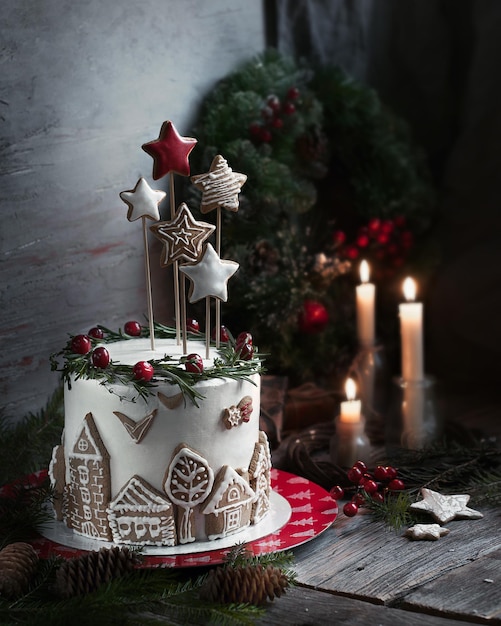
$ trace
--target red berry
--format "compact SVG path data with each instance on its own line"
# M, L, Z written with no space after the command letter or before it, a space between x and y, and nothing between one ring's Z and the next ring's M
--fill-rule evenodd
M134 379L142 381L149 382L153 378L154 372L154 368L152 364L147 361L139 361L134 365L133 370L133 375Z
M198 333L200 329L199 323L196 319L192 318L188 318L186 322L187 329L189 332Z
M358 507L356 503L352 502L349 502L344 505L343 509L343 513L348 517L354 517L358 512Z
M387 478L389 480L391 480L397 477L398 474L397 469L391 466L386 466Z
M363 476L363 471L358 467L355 467L355 466L348 470L347 475L349 481L356 485L358 485Z
M141 332L142 328L140 323L136 321L129 321L125 323L124 327L124 331L127 335L136 337L141 335Z
M279 98L275 95L270 95L267 99L267 105L272 111L277 112L279 111L281 106Z
M203 361L202 357L197 354L193 353L186 356L185 367L186 371L193 373L201 374L204 368Z
M92 327L88 332L88 336L89 336L96 339L103 339L104 337L104 333L102 329L98 327Z
M258 122L254 122L250 124L249 129L250 134L254 139L258 140L261 138L262 126Z
M384 220L381 225L381 229L383 233L389 234L393 232L394 228L394 224L393 221L389 220Z
M391 480L388 484L388 489L392 491L397 491L405 489L405 485L403 481L397 478Z
M374 475L375 479L380 481L384 481L388 480L388 474L387 469L385 466L377 465L374 471Z
M240 359L245 361L250 360L253 358L254 352L254 348L252 344L245 343L240 346L236 351Z
M237 336L236 343L237 346L242 344L247 343L252 345L253 341L252 335L250 332L244 331Z
M351 501L355 503L358 507L363 506L365 503L365 497L363 493L361 492L356 492L353 497Z
M381 492L379 491L374 492L376 493L371 494L372 500L378 503L384 503L384 494Z
M366 493L371 494L371 495L377 492L378 490L378 486L376 482L374 480L370 479L365 479L361 484Z
M92 364L96 367L104 369L109 365L110 360L110 356L108 351L105 347L101 346L94 349L92 353Z
M329 313L323 304L314 300L304 300L303 307L298 316L298 325L300 332L307 334L314 334L322 332L325 329L329 322Z
M331 497L335 500L343 499L344 495L344 489L339 485L335 485L330 489L329 493Z
M290 102L287 102L283 104L282 110L285 115L292 115L296 112L296 108L295 105Z
M348 258L352 260L353 260L357 259L359 255L359 251L357 247L352 245L346 247L345 253Z
M261 128L259 139L264 143L268 143L272 140L272 136L269 130L265 129L266 128Z
M371 218L368 223L368 229L372 236L378 233L381 227L381 220L378 218Z
M361 460L357 460L354 464L353 467L356 467L360 469L363 473L367 472L367 468L368 470L366 463Z
M229 340L229 336L227 328L223 325L221 325L220 328L220 341L226 344ZM216 328L212 328L211 338L215 341L216 337Z
M340 230L337 230L333 232L332 237L333 243L336 245L342 245L346 240L346 235L344 231Z
M356 243L358 247L363 248L367 247L369 244L369 237L365 234L359 234L357 238Z
M71 349L73 353L85 355L90 351L92 347L92 343L90 339L87 335L79 334L72 338L71 344Z
M380 232L377 237L377 242L382 245L386 245L389 241L389 234L385 232Z
M281 117L274 117L271 124L272 124L272 127L276 129L280 129L283 127L284 123Z
M287 98L291 100L295 100L299 97L300 93L299 89L297 87L293 86L288 89L287 94Z

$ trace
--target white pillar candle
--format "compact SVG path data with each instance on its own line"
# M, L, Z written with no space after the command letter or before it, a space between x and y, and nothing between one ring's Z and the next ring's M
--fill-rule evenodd
M356 287L357 329L359 345L363 347L369 347L374 345L375 341L375 285L369 282L369 266L367 261L363 260L360 265L360 276L362 284Z
M361 400L355 400L356 392L356 385L352 378L348 378L345 386L347 401L341 402L340 409L340 424L350 424L359 423L361 419Z
M423 340L423 305L419 302L414 302L416 295L416 284L411 278L407 278L404 282L403 289L407 302L403 303L399 305L401 336L401 347L402 379L410 381L423 380L424 373Z

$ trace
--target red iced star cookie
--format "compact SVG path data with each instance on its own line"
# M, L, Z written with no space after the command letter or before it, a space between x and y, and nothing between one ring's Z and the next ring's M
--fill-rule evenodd
M142 149L150 155L154 159L153 174L153 179L157 180L170 172L174 172L184 176L189 176L190 172L190 168L188 157L198 141L192 137L181 137L170 120L163 123L158 139L153 141L148 142L142 145Z

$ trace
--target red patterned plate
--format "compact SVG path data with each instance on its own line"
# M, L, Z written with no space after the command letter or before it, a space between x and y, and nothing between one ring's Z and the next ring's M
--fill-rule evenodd
M235 536L211 542L200 542L167 548L146 547L142 550L145 556L144 566L149 567L187 567L211 565L221 563L232 546L238 542L245 542L248 550L255 555L287 550L307 542L319 535L331 525L337 516L338 510L337 504L323 488L304 478L272 468L271 477L273 491L271 501L271 515L269 520L264 520L261 524ZM60 522L55 522L43 530L43 536L32 543L42 557L56 554L68 558L77 556L88 550L97 550L101 547L112 545L106 542L98 541L75 535ZM40 481L46 477L46 471L38 474Z

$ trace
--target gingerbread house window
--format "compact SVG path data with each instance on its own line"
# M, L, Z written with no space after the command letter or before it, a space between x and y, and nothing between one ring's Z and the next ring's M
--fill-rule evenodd
M226 524L227 531L229 531L240 527L241 519L241 510L242 509L238 508L227 513L227 526Z
M89 490L85 487L81 487L80 490L81 497L83 505L84 504L89 504L91 501L91 495Z
M92 520L93 518L92 512L91 508L87 505L84 505L83 508L84 519L87 520Z
M81 440L80 438L77 444L77 447L80 452L85 452L88 450L89 444L87 440L82 438Z
M240 493L239 489L235 486L232 486L234 487L229 488L227 494L227 498L228 502L232 502L237 501L240 499Z
M89 480L89 472L88 467L81 465L76 469L78 469L79 481L81 485L84 484L88 484Z

